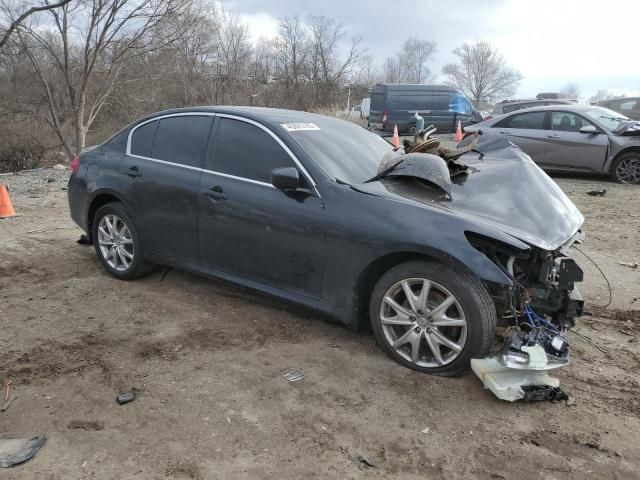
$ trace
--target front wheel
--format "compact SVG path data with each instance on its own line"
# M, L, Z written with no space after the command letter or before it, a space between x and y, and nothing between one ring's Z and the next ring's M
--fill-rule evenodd
M640 152L630 152L620 155L614 162L611 171L611 175L613 180L620 183L631 184L640 184Z
M436 262L426 261L413 261L398 265L383 275L377 283L371 296L369 309L373 332L378 343L392 359L410 368L426 373L442 375L455 375L469 368L470 358L483 358L488 352L495 333L496 315L494 304L485 286L476 278Z
M121 203L108 203L98 209L92 223L92 236L97 256L107 271L115 277L124 280L134 279L150 272L150 266L144 257L141 241L132 219Z

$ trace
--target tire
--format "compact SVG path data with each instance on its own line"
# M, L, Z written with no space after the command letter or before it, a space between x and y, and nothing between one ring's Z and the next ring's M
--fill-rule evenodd
M142 244L138 233L132 218L121 203L111 202L99 208L92 221L92 237L97 257L108 272L115 277L122 280L129 280L138 278L149 273L152 267L145 259ZM115 228L118 235L113 235L111 228ZM116 218L114 227L108 227L113 223ZM116 253L119 248L120 253Z
M457 375L469 368L471 358L482 358L487 355L495 335L496 317L495 306L489 293L480 280L469 274L456 270L434 261L411 261L394 266L378 280L371 295L369 309L372 328L378 344L396 362L420 372L445 376ZM427 301L420 302L425 279L431 287L427 291ZM415 308L410 307L405 286L410 289ZM387 297L395 302L398 309L391 306ZM417 345L416 354L413 345Z
M619 183L632 184L640 184L640 152L632 151L618 156L614 161L611 168L611 176L613 180Z

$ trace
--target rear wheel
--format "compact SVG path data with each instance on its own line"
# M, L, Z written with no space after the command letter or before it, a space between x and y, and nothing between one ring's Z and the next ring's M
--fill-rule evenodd
M496 312L493 302L487 290L479 280L465 273L459 272L439 263L428 261L413 261L398 265L381 277L374 289L370 302L370 314L373 330L377 341L389 356L403 365L422 372L443 375L455 375L467 369L471 358L483 358L488 352L495 333Z
M640 183L640 152L631 152L620 155L615 161L612 166L611 173L613 180L620 183L631 184L636 184Z
M144 258L141 241L132 219L121 203L109 203L98 209L92 223L92 236L97 256L107 271L117 278L125 280L137 278L148 273L152 267Z

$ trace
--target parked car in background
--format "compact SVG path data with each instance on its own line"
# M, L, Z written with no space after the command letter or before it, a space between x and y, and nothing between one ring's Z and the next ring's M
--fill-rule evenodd
M360 106L361 118L364 120L369 120L370 110L371 98L367 98L363 99Z
M470 141L472 131L482 131L481 142L489 141L497 136L504 136L524 150L540 167L551 170L568 170L605 173L610 175L616 181L623 183L640 183L640 124L616 112L598 106L576 105L551 105L517 111L465 128L467 137L463 138L463 145Z
M354 119L359 120L362 118L361 107L361 105L357 105L348 109L337 112L338 114L337 116L341 118L349 119L354 120Z
M454 132L459 119L463 126L482 121L482 116L465 96L453 87L442 85L400 84L377 84L371 88L371 103L369 119L369 125L374 131L393 132L394 126L398 126L398 133L415 134L415 113L418 112L424 119L426 125L433 124L439 132Z
M560 99L521 99L519 100L504 100L495 105L493 111L484 119L489 120L495 117L518 110L540 106L567 104L576 104L570 100Z
M522 292L527 292L527 301L562 330L571 327L583 304L574 283L583 277L577 265L567 270L563 252L581 236L582 215L556 184L538 169L522 151L505 142L480 158L472 152L459 159L471 163L464 181L453 182L443 158L421 154L401 154L380 136L348 121L304 112L248 107L202 107L164 111L134 122L101 145L85 150L73 160L68 195L71 217L86 232L104 269L123 281L148 273L151 262L231 281L322 312L357 330L370 324L380 346L397 362L423 372L450 375L468 368L471 358L484 358L493 342L496 323L510 316L513 300L519 305ZM243 323L242 312L232 313Z
M598 102L597 105L613 110L635 120L640 120L640 97L623 97L625 98L620 98L605 100Z

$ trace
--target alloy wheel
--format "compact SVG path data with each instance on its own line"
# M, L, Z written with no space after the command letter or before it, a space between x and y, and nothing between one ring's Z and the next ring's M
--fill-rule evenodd
M620 160L616 166L616 177L621 183L632 184L640 183L640 157L628 157Z
M454 295L441 285L428 279L420 278L408 278L398 282L388 289L380 304L380 320L385 339L389 344L401 357L420 367L435 368L451 363L462 353L467 339L467 320L460 304Z
M104 259L111 268L121 272L129 269L134 259L134 245L130 229L122 219L116 215L112 214L106 214L100 221L98 227L98 242L101 253Z

